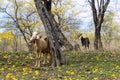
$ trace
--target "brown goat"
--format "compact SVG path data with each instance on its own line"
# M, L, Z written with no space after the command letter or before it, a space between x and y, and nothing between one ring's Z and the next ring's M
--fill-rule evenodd
M49 53L51 57L50 62L51 63L52 56L51 55L50 49L49 42L47 37L45 37L39 36L41 35L37 32L36 33L35 31L30 39L29 43L30 45L34 45L34 46L36 50L36 58L37 58L35 63L35 67L40 67L40 65L41 53L43 53L44 57L43 65L44 64L46 64L47 60L46 61L47 57L47 53Z

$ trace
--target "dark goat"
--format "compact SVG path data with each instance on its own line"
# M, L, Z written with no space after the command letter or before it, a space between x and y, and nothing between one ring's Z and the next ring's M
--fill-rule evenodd
M84 38L83 37L82 35L81 38L82 46L85 46L85 48L88 47L89 49L89 46L90 42L88 37Z

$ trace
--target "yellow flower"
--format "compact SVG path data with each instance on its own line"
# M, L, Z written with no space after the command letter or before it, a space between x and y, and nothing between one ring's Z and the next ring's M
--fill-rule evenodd
M23 68L23 72L26 72L27 70L27 68Z
M13 65L12 68L15 68L15 65Z
M34 75L32 78L36 78Z
M98 78L96 77L92 80L98 80Z
M110 75L114 78L117 78L115 74Z
M4 68L1 68L0 70L3 71L4 71Z
M3 58L8 58L8 55L4 55L6 56L3 56Z
M118 65L114 68L119 69L120 67Z
M66 75L65 77L64 75L64 79L67 79Z
M102 74L103 72L103 70L98 71Z
M30 59L33 59L32 55L31 57L30 55Z
M60 77L62 76L58 74L58 77Z
M72 80L72 78L69 78L69 80Z
M73 75L74 73L75 72L71 71L70 74Z
M62 71L60 66L58 69L59 73L60 72Z
M37 70L35 70L35 75L39 75L41 73Z
M24 75L29 74L27 72L27 68L23 68L23 73Z
M67 74L71 73L69 72L71 71L66 71Z
M10 73L9 72L6 76L6 80L7 79L11 78L12 74Z
M94 69L93 68L93 73L94 73L98 72L98 68Z
M44 72L47 74L48 74L48 72Z
M14 80L19 80L13 76L11 76L11 79Z

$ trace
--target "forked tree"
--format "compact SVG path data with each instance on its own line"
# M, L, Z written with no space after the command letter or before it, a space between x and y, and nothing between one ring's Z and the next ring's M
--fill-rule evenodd
M60 41L63 45L67 46L70 46L69 48L73 48L71 46L72 46L67 40L59 28L59 25L58 27L57 23L54 18L51 12L51 4L52 0L34 0L36 7L38 13L42 21L46 31L47 35L49 39L51 50L53 59L52 57L52 66L60 66L63 62L62 63L62 58L60 48L60 43L59 45Z
M94 23L95 29L95 38L94 43L94 47L97 51L99 48L99 50L103 49L101 38L101 30L102 24L104 20L104 16L108 6L110 2L110 0L88 0L90 4L92 11Z

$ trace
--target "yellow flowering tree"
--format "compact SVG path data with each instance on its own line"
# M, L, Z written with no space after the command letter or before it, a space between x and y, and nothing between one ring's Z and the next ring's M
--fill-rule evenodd
M72 28L76 28L76 27L80 22L80 20L75 17L80 13L77 9L76 11L72 5L72 0L63 0L59 1L57 0L53 0L53 3L52 12L55 16L56 22L58 23L59 27L60 28L64 31L68 31L66 32L71 31L68 29ZM70 11L73 13L68 12Z
M13 35L11 31L7 32L1 32L0 35L0 41L1 47L0 48L3 50L1 51L5 51L5 48L9 46L7 45L10 44L13 38Z
M11 40L13 38L12 31L8 31L10 32L1 32L0 35L0 41L2 41L6 39L7 40Z

